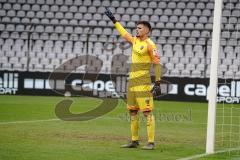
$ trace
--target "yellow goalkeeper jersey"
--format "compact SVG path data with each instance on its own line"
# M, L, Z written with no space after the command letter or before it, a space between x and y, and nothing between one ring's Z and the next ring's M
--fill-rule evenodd
M130 75L130 80L136 82L146 83L150 83L150 70L151 64L158 64L160 63L160 59L156 44L149 38L146 39L142 41L137 37L135 37L128 33L122 26L119 22L116 22L115 25L116 28L119 32L122 37L132 44L132 53L131 57L132 61Z

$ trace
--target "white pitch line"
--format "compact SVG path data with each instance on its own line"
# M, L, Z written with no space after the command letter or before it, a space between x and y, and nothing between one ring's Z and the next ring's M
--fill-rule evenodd
M178 160L192 160L197 158L201 158L209 155L212 155L221 153L235 151L240 150L240 147L238 147L236 148L227 149L223 150L217 151L213 153L209 154L205 153L204 154L200 154L188 157L177 159Z
M16 124L29 123L43 122L54 121L58 121L61 119L44 119L46 120L42 119L44 120L36 120L22 121L14 121L4 122L0 122L0 125L12 124Z
M54 119L47 119L37 120L21 121L12 121L0 122L0 125L13 124L18 124L31 123L44 122L59 121L63 121L63 120L56 118ZM173 123L171 124L179 123L184 124L199 125L206 125L206 123L196 123L189 121L191 122L179 121L157 121L160 123L171 123L169 124ZM123 119L120 117L108 117L104 116L106 117L97 117L91 120L103 119L107 119L118 120L127 121L127 119ZM69 122L71 122L70 120Z

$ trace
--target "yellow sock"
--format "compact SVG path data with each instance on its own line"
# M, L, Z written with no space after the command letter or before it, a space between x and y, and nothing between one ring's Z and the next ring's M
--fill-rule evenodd
M148 140L149 143L153 143L154 142L155 130L155 119L153 115L151 114L150 113L147 117L147 126Z
M131 127L132 141L140 140L139 139L138 131L139 129L139 119L138 115L134 115L136 116L131 116Z

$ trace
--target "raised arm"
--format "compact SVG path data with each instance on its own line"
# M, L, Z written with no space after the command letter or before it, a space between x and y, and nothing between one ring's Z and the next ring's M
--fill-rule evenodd
M125 28L118 22L111 11L107 8L106 9L105 13L114 24L115 27L123 38L127 41L131 43L133 42L133 38L134 38L131 34L127 32Z

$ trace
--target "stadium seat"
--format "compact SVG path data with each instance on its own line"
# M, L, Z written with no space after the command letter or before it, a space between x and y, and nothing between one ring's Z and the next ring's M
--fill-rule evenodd
M158 6L157 2L153 1L152 1L150 2L149 3L149 7L152 8L157 8L157 4Z
M20 10L21 9L21 5L18 3L16 3L12 5L12 9L16 10Z
M20 62L22 64L27 64L28 58L26 57L20 57L19 63Z
M157 7L154 11L154 15L158 15L159 16L163 14L163 13L162 9L158 8Z
M123 0L120 4L120 6L125 8L129 7L129 1L124 0L124 2Z
M85 6L80 6L79 8L79 12L82 13L87 13L87 7Z
M227 59L228 57L232 57L235 58L234 54L234 50L233 46L226 46L224 49L224 51L226 54Z
M78 11L78 10L77 6L68 6L70 7L69 10L69 11L73 13L77 13Z
M95 20L90 20L88 23L89 26L97 26L97 21Z
M88 9L88 13L89 13L93 14L97 12L97 8L94 6L90 6Z
M190 16L188 20L189 23L194 23L194 24L198 22L198 17L196 16Z
M60 64L60 63L59 59L54 59L56 58L52 59L51 60L51 65L59 66Z
M218 68L219 68L219 71L223 72L227 71L227 65L225 64L220 64Z
M21 23L21 19L18 17L13 17L11 20L12 22L17 24Z
M187 64L186 65L186 70L192 71L195 70L195 65L191 63Z
M202 75L201 71L197 70L193 70L191 74L191 77L196 78L200 78Z
M193 49L194 52L202 52L203 50L203 49L201 45L195 45Z
M236 79L240 79L240 71L239 71L235 73L235 77Z
M0 63L4 63L8 62L8 58L6 57L1 57L0 62Z
M191 72L189 72L191 71L186 69L181 72L181 77L190 77Z
M126 22L130 21L130 16L128 15L123 15L121 18L122 21L126 21Z
M147 8L146 10L145 8L145 13L143 14L149 15L153 15L153 9L151 8Z
M174 45L173 49L174 53L174 56L179 57L183 57L183 53L182 46L180 45Z
M161 0L158 4L158 8L165 9L167 8L167 6L166 2L162 1Z
M185 65L182 63L178 63L175 65L175 69L176 68L181 71L185 69Z
M15 31L15 25L13 24L7 24L5 28L6 31Z
M114 7L119 7L120 5L119 1L114 0L111 2L111 6Z
M142 8L148 8L148 2L144 1L142 1L139 3L139 7Z
M49 9L48 6L44 5L41 7L41 10L48 10L52 12L58 12L59 10L59 6L57 5L51 5L51 6Z
M16 14L15 10L8 10L7 12L7 16L10 17L15 17L16 15Z
M205 9L205 3L201 2L198 2L196 6L197 9L202 9L200 10Z
M44 12L46 12L51 11L51 9L49 5L47 4L43 4L42 6L41 4L41 9L40 10ZM57 6L55 6L55 10L53 9L52 11L58 11L59 9L59 7ZM53 8L54 8L54 7L53 6Z
M222 15L226 17L232 16L231 15L231 11L229 10L224 9L222 12Z
M165 24L162 22L157 22L155 27L160 29L165 28Z
M175 77L179 77L180 75L180 71L178 69L174 69L170 71L170 76Z
M195 27L193 27L200 30L204 29L204 24L202 23L199 23L195 24Z
M168 16L164 15L163 15L161 16L160 17L160 22L167 23L169 21Z
M170 57L170 61L169 62L174 64L178 64L179 62L179 57L177 57L173 56L175 57ZM168 57L167 56L167 58L168 58Z
M109 0L105 0L103 1L102 2L102 6L106 7L110 6L110 1ZM81 4L80 3L80 5L81 5Z
M199 64L200 60L199 57L194 57L192 58L191 59L191 63L196 65Z
M149 21L149 16L147 15L143 15L139 18L144 21Z
M44 67L44 71L47 72L52 72L54 70L54 66L51 64L46 65Z
M78 25L78 21L74 19L71 19L69 22L70 26L71 25L77 26Z
M171 33L171 37L180 37L181 34L179 30L172 30ZM181 48L182 50L182 46L180 44ZM179 47L179 44L178 45Z
M116 9L116 13L119 14L124 14L125 12L125 8L121 7L119 7Z
M234 53L237 53L235 54L240 55L240 46L236 46L234 50Z
M181 57L180 59L180 63L187 64L189 63L189 58L184 56L185 57Z
M169 2L167 6L167 8L174 9L175 9L177 5L176 2Z
M235 9L232 11L232 16L238 17L240 14L239 8L238 9ZM238 3L239 4L239 3ZM239 7L240 7L240 6ZM236 8L237 8L237 7Z
M74 14L74 19L79 20L83 19L82 18L82 13L78 13L78 12Z
M185 2L178 2L177 4L177 8L181 9L185 9L186 7Z
M238 31L233 31L231 34L231 38L234 39L238 39L240 36L240 32Z
M168 44L165 44L163 47L163 51L172 51L172 45Z
M65 5L70 6L74 4L73 0L65 0Z
M205 64L199 63L201 64L197 64L196 66L196 70L203 71L205 70Z
M168 59L168 57L162 56L161 56L160 60L161 64L165 64L169 62Z
M224 78L229 79L233 79L234 77L235 76L233 71L229 70L224 73Z
M13 65L9 63L3 63L1 69L2 70L8 70L12 71L13 69L12 65L13 67Z
M3 17L2 20L2 22L9 23L11 22L11 18L9 17Z
M23 11L29 11L30 9L30 5L28 4L23 4L21 8L22 8Z
M207 17L212 16L212 14L211 10L207 9L205 9L202 11L202 15ZM207 6L209 6L208 4Z
M2 10L1 8L0 13L1 17L3 17L7 15L6 10Z
M234 38L235 39L231 38L227 41L227 45L232 46L237 46L238 44L237 45L237 40Z
M135 10L132 8L127 7L126 9L126 13L127 15L131 15L135 14Z
M184 30L181 32L181 36L184 37L185 37L189 38L190 36L190 31L188 30Z
M173 15L177 16L181 16L182 14L182 10L177 8L175 10L174 8Z
M131 21L136 22L138 22L140 20L139 15L132 15L131 17Z
M181 16L191 16L192 14L192 10L190 9L184 9L182 14L184 14Z
M177 29L181 29L184 28L184 23L178 22L175 24L175 28Z
M174 15L172 16L171 17L170 15L169 22L176 23L178 22L178 16Z
M13 69L15 71L24 71L23 66L25 65L18 63L14 63L13 66L12 70Z
M153 35L157 37L161 35L160 32L161 31L157 29L153 29L151 33Z
M164 10L163 14L169 16L171 16L173 13L172 9L167 8L167 9Z
M225 59L227 58L223 59L222 64L228 65L232 65L232 59Z
M174 64L172 63L166 63L165 66L168 70L173 70L174 68Z
M73 13L69 12L67 12L64 14L64 18L69 20L72 19L73 19L74 15L73 17Z
M233 65L229 65L229 71L238 72L239 70L239 65L231 64Z
M130 7L134 8L138 8L139 6L139 5L138 1L131 1L130 3Z
M161 36L165 37L169 37L171 35L169 30L165 29L162 31L162 32Z

